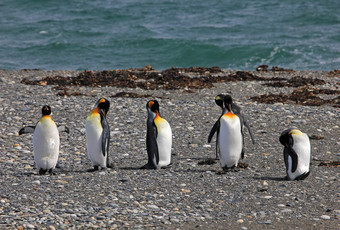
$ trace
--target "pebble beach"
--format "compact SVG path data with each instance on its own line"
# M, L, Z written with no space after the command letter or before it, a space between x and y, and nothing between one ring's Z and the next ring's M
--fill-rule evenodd
M0 70L1 105L0 116L0 229L7 229L243 229L340 229L340 173L339 169L340 153L340 74L338 70L326 71L263 70L246 72L246 74L261 77L256 80L238 80L228 81L223 78L238 73L233 70L220 70L216 73L208 69L202 72L179 70L178 73L191 79L205 78L213 83L206 87L193 84L172 89L168 87L150 87L159 80L135 79L137 83L145 83L143 87L120 84L116 86L96 85L69 85L51 84L43 78L59 76L72 78L80 75L82 71ZM246 115L255 135L256 145L252 144L249 133L245 130L245 157L238 172L223 172L215 156L215 136L212 143L207 143L209 132L221 112L213 100L219 93L230 94ZM61 167L55 170L55 175L40 175L34 165L32 139L33 135L29 134L18 136L18 130L27 125L34 125L41 117L41 107L47 103L52 109L52 117L56 124L68 126L70 133L61 133L59 162ZM106 97L112 104L107 116L111 132L110 155L114 168L90 173L91 163L87 158L85 132L85 119L99 97ZM147 161L145 138L147 113L145 106L150 99L159 100L161 116L170 123L173 135L172 164L170 168L155 170L139 170ZM286 181L282 146L279 141L280 134L284 129L295 127L308 134L311 140L312 156L309 175L304 181ZM302 91L312 93L321 103L314 106L311 101L304 102L297 99L272 101L267 103L259 102L259 96L288 95ZM279 87L265 84L279 78L288 84ZM291 85L290 79L300 78L308 83L297 86ZM160 76L163 72L147 68L142 70ZM305 79L319 80L309 82ZM214 81L219 76L222 80Z

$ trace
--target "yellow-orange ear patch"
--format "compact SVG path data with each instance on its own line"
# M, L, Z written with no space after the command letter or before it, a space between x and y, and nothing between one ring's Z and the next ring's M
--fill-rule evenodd
M291 135L302 135L303 134L300 130L296 129L292 129L289 133Z
M98 104L101 103L105 102L106 101L103 97L102 100L101 98Z
M221 99L218 95L217 97L216 95L215 100L221 100Z
M154 102L155 101L149 101L148 106L150 108L153 106Z

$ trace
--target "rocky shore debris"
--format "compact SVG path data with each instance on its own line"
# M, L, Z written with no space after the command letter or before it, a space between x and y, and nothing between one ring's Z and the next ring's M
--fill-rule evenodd
M161 71L156 71L149 65L142 68L136 69L124 69L100 71L83 71L74 77L57 75L44 77L40 80L31 80L27 77L22 79L21 83L31 85L57 85L53 88L58 91L57 96L82 96L83 94L73 89L67 88L67 86L86 86L90 87L109 86L120 88L138 88L146 90L156 90L160 89L167 90L177 90L182 89L184 93L192 93L196 90L207 88L213 88L215 83L221 83L243 81L262 81L264 86L279 87L299 87L290 94L287 95L282 93L278 94L268 93L261 95L251 97L252 101L256 101L260 103L272 104L280 102L283 103L294 103L302 105L318 106L327 104L339 108L340 106L340 97L330 98L325 99L316 95L320 94L335 95L340 94L340 90L334 89L321 88L312 87L327 84L324 80L316 78L310 78L298 76L287 78L280 76L267 77L259 76L251 72L245 71L238 71L228 74L223 70L218 67L206 67L172 68ZM150 95L139 95L135 93L119 93L111 97L123 97L140 98L147 97ZM291 72L292 70L274 67L270 71L286 71ZM262 65L258 67L258 71L264 71L268 69L268 65ZM335 75L339 74L340 70L328 71L328 74Z
M310 84L311 85L324 85L325 83L325 81L317 78L306 78L299 76L288 79L284 78L283 78L276 80L278 81L272 82L268 82L263 84L263 85L275 87L298 87Z
M115 94L110 96L110 97L114 97L129 98L145 98L154 97L153 95L145 94L139 94L132 92L128 92L123 91L119 92ZM162 99L164 99L164 97L159 97Z
M227 75L218 67L213 67L207 68L201 67L179 68L172 68L162 71L153 71L151 67L146 70L142 69L110 70L108 71L83 71L77 77L59 76L47 76L40 80L31 80L28 78L24 78L21 83L29 85L56 85L60 87L71 86L89 86L93 87L100 86L111 86L121 88L139 88L147 90L153 90L162 89L166 90L189 89L195 89L212 88L214 83L234 81L254 81L269 80L266 78L257 76L251 72L243 71L238 71L235 73ZM212 74L217 75L218 76L212 76Z
M258 96L251 97L252 101L256 101L260 103L272 104L280 102L286 104L290 102L291 103L308 106L319 106L327 104L338 108L340 107L340 96L330 99L323 99L315 94L339 94L339 90L320 89L307 85L298 88L291 93L287 95L283 93L276 94L268 93Z
M274 65L271 69L267 69L270 67L267 65L261 65L257 67L256 70L256 71L260 71L258 72L262 71L267 72L265 71L279 72L283 72L281 71L288 72L294 72L294 70L292 69L287 69L275 66Z
M334 167L340 167L340 161L324 161L320 162L319 166Z

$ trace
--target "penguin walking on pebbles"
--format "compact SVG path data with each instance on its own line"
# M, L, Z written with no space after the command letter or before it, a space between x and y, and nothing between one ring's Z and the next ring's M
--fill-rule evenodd
M295 128L291 128L282 132L279 139L280 143L284 145L284 149L283 153L287 176L285 177L289 180L304 180L308 176L310 172L309 168L311 155L311 148L310 141L308 135Z
M94 110L92 109L86 120L85 125L87 145L87 150L88 156L92 163L93 169L89 169L88 171L91 172L99 170L99 166L102 169L109 168L113 167L110 165L108 153L109 153L110 132L109 125L106 119L107 113L110 107L110 103L106 98L101 98L96 102Z
M55 123L50 116L51 112L50 106L46 105L42 107L42 116L38 123L34 126L27 126L19 130L19 135L27 133L33 133L33 139L34 157L35 163L40 175L44 175L47 171L51 174L53 173L53 169L56 167L58 159L60 142L59 133L58 129ZM68 132L68 127L61 127L67 132Z
M215 133L216 132L217 132L216 145L216 159L218 159L218 142L219 130L218 128L220 119L227 111L225 107L224 106L224 102L226 98L229 103L230 103L230 107L233 113L239 117L241 125L242 140L244 144L244 138L243 127L244 125L247 129L249 133L252 140L252 143L255 144L255 138L253 133L248 123L242 110L238 105L234 103L231 96L227 95L220 94L215 97L215 103L222 109L222 113L218 120L215 123L210 132L208 139L208 143L210 143ZM242 152L242 160L244 157L244 147L243 145Z
M223 115L219 120L218 125L218 140L220 152L220 162L221 166L224 171L229 171L230 169L236 171L235 168L238 164L241 157L243 158L243 137L241 127L241 121L239 117L233 113L231 108L232 104L231 97L224 97L224 103L226 111Z
M171 128L169 124L165 119L161 118L159 110L159 104L157 100L151 100L147 102L146 106L148 114L147 123L147 132L146 141L148 157L148 163L140 168L143 169L156 169L169 166L171 162L172 133Z

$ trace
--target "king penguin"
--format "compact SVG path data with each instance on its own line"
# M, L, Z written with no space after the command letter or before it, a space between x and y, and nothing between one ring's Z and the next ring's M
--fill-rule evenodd
M224 102L226 111L219 121L218 136L218 140L220 152L220 163L223 170L227 171L231 169L235 170L235 168L238 164L239 159L241 158L241 153L243 159L243 139L241 129L241 122L239 117L233 113L231 108L232 104L231 97L225 97Z
M35 163L40 175L44 174L48 171L51 175L53 172L53 170L56 166L58 160L59 152L59 147L60 143L59 132L57 127L55 123L50 116L51 112L50 106L46 105L42 107L42 116L38 123L34 126L28 126L23 128L19 131L19 135L26 133L33 133L33 137L34 159Z
M108 123L106 117L108 111L110 107L110 103L106 98L101 98L96 102L95 107L90 113L86 120L85 125L87 144L87 150L88 156L92 163L93 169L87 170L90 172L99 170L99 166L103 169L108 168L106 167L111 167L108 154L109 153L110 131Z
M290 180L302 180L306 178L310 173L309 169L311 153L311 147L309 138L307 134L303 133L299 130L294 128L290 128L282 132L279 140L282 145L284 145L284 149L283 153L287 176L286 178Z
M255 139L252 131L248 123L242 110L238 105L234 103L231 96L227 95L220 94L215 97L215 103L222 109L222 113L218 120L215 123L210 132L208 139L208 143L210 143L215 132L217 132L216 147L216 159L218 159L218 134L219 136L218 129L218 124L221 117L226 113L226 109L223 105L226 98L230 103L232 112L239 117L241 124L241 129L243 144L244 142L244 138L243 127L244 125L247 129L249 133L252 140L252 143L255 144ZM244 147L242 150L242 160L244 156Z
M171 128L169 124L165 119L161 118L159 110L159 104L157 100L151 100L147 102L146 106L148 114L147 123L147 131L146 142L148 157L148 163L140 169L157 169L163 167L169 166L171 162L172 133Z

